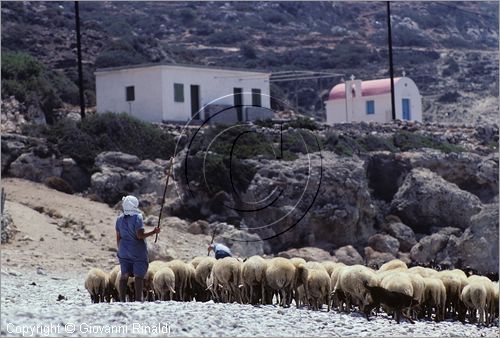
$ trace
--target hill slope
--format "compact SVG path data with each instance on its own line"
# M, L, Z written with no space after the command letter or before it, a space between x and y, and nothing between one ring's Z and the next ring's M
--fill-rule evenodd
M160 61L267 69L274 71L294 69L330 71L348 76L352 73L363 80L388 76L386 7L384 2L192 2L188 3L174 2L86 2L80 4L83 38L83 53L85 64L85 86L91 90L87 93L89 103L93 103L93 71L98 67ZM392 4L392 16L395 70L397 76L404 70L417 82L424 99L425 120L457 122L498 122L498 2L413 2ZM33 55L49 67L62 70L71 80L76 81L74 22L73 2L3 2L2 7L2 51L24 51ZM297 94L300 111L323 119L324 113L322 102L331 86L341 81L341 76L329 79L301 81L297 83L281 82L273 88L273 94L294 101Z

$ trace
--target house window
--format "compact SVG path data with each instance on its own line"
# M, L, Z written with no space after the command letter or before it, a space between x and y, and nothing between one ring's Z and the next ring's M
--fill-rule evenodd
M261 107L261 90L259 89L252 89L252 105L255 106Z
M135 99L135 87L133 86L127 86L126 89L126 100L127 102L136 100Z
M174 102L184 102L184 89L183 84L178 83L174 83Z
M371 115L375 114L375 107L374 100L369 100L371 101L366 101L366 113L367 115Z

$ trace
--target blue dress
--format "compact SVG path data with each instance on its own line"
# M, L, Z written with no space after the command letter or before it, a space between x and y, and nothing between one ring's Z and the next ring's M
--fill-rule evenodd
M115 229L119 233L120 237L118 252L118 256L121 268L122 275L127 274L139 277L144 277L147 271L148 265L148 255L146 243L144 239L138 239L136 234L139 229L144 229L144 224L142 219L142 215L138 214L134 215L122 215L117 218Z

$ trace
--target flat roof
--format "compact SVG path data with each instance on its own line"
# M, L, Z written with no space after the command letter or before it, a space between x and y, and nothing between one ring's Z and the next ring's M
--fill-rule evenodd
M190 68L201 69L218 70L236 72L252 73L265 74L270 74L272 73L267 71L261 70L254 70L242 68L222 67L207 65L184 64L180 63L149 63L145 64L139 64L123 66L114 67L100 68L96 69L95 73L106 72L110 72L124 70L145 68L165 66L166 67L173 67Z

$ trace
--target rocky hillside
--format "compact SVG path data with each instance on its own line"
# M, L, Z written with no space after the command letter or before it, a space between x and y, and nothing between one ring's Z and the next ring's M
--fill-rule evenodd
M362 79L380 78L388 75L385 3L381 2L159 2L140 3L130 2L82 2L81 9L84 66L87 103L91 105L95 102L93 72L95 68L149 62L175 62L266 69L271 71L294 70L327 71L345 75L320 80L306 80L295 83L278 82L272 94L295 102L296 95L301 112L324 119L323 101L330 87L352 74ZM423 95L425 121L466 122L498 122L498 2L394 2L392 6L394 42L394 57L396 76L404 71L415 80ZM76 67L73 2L3 2L2 7L2 52L17 51L29 53L44 64L48 70L58 73L45 76L55 89L45 90L54 94L60 100L42 104L40 109L50 109L63 103L76 104ZM10 92L2 91L3 98L17 91L17 86Z
M187 234L202 235L205 240L216 230L218 240L226 243L237 253L243 256L262 254L305 257L309 259L332 259L350 263L363 263L376 266L396 257L412 264L473 269L483 274L498 275L498 127L486 126L411 123L377 124L347 124L332 128L300 120L286 123L281 134L276 126L250 124L227 130L220 126L183 130L177 126L153 126L122 116L104 115L89 118L80 124L64 119L54 127L40 130L32 127L29 135L2 132L2 177L11 176L39 182L67 194L76 193L93 200L119 208L121 197L126 194L138 195L149 225L156 225L170 155L176 155L167 196L165 226ZM173 257L165 243L150 247L153 257Z

